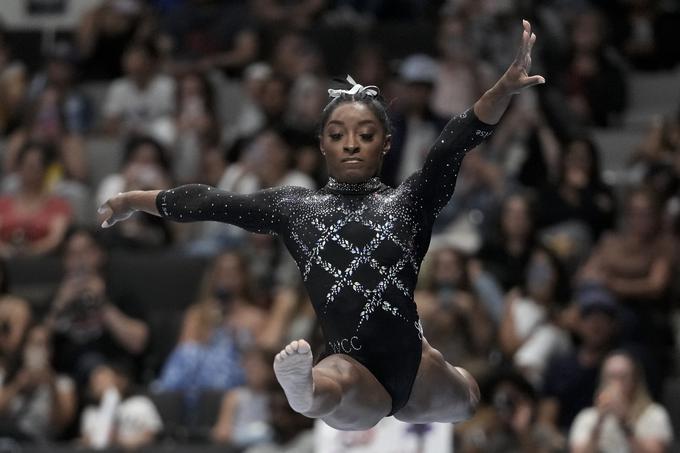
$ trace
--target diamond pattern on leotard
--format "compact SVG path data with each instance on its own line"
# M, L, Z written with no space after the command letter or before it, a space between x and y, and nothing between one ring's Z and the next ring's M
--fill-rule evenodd
M329 290L322 308L324 314L343 289L349 288L366 300L359 316L357 331L377 308L403 319L408 320L398 309L382 297L389 284L394 286L406 297L411 297L405 284L399 280L398 273L407 265L412 266L416 274L419 266L412 249L397 238L394 229L397 224L394 214L387 214L382 224L366 217L367 203L363 202L352 209L341 203L335 205L333 209L340 217L332 223L325 224L320 216L314 216L309 223L322 234L311 250L301 241L292 236L306 255L302 273L305 283L314 265L333 276L334 283ZM375 258L375 251L387 241L399 249L402 258L390 266L381 265ZM324 258L323 252L335 244L346 252L350 260L349 264L342 269L333 264L339 262L337 253L332 253L333 262ZM369 241L364 245L356 245L349 235L343 234L343 228L358 225L366 229L366 234L352 235ZM360 268L364 272L372 270L374 279L368 279L367 274L355 279ZM375 280L370 288L366 286L367 280Z

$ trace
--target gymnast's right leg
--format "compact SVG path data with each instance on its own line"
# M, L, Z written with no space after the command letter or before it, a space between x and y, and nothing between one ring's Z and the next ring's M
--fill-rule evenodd
M373 426L391 411L391 397L370 371L354 359L344 354L335 354L327 357L313 367L311 348L305 340L298 340L290 343L275 357L274 368L277 379L286 393L290 406L296 411L310 418L320 418L330 426L342 430L365 430Z

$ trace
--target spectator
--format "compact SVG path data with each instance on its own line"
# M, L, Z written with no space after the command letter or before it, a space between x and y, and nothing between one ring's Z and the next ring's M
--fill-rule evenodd
M109 87L103 107L103 112L106 131L111 134L146 134L165 142L170 142L175 133L172 118L175 108L175 84L174 79L158 72L158 53L152 44L140 42L135 42L127 48L123 57L125 73L124 77L116 79Z
M264 311L253 306L250 291L250 275L247 261L239 254L232 252L225 252L216 257L207 271L197 301L186 310L178 343L164 365L155 387L159 391L178 390L184 392L186 407L189 412L194 409L202 390L222 390L226 391L243 384L245 379L244 372L239 363L241 350L254 344L262 330L266 320Z
M78 52L82 60L80 67L84 80L109 80L120 77L123 73L121 65L122 57L130 43L147 38L149 30L141 2L137 0L105 0L92 8L81 17L76 33Z
M592 239L597 240L603 232L614 227L616 202L612 190L602 180L601 176L599 151L593 141L589 139L576 139L565 145L564 155L561 161L561 172L557 183L541 191L539 201L539 216L538 223L541 228L571 222L580 222L589 229Z
M260 50L260 42L257 26L251 15L252 7L247 0L234 0L227 2L208 0L178 0L168 7L161 17L161 26L165 35L169 38L173 59L172 68L177 71L192 69L207 71L214 69L222 70L228 76L238 76L245 67L254 61Z
M280 133L272 129L260 132L245 149L245 154L241 159L244 163L258 178L260 188L264 188L293 185L314 189L314 182L310 177L292 168L292 150Z
M437 37L437 45L442 58L436 82L434 88L432 106L434 112L442 117L449 118L468 109L483 92L485 88L493 85L493 79L492 69L478 57L476 48L470 37L469 24L464 14L444 9L441 17Z
M289 104L289 100L291 85L291 81L280 74L275 73L264 80L261 89L261 96L256 98L257 106L265 118L264 127L277 128L282 127L285 123L285 114Z
M29 86L27 96L29 104L40 97L45 90L53 89L56 91L59 104L58 109L63 122L63 128L66 133L81 136L89 132L93 124L93 113L90 101L77 87L77 61L75 51L68 42L61 42L55 44L45 57L45 65L41 72L34 76Z
M647 390L643 370L638 361L629 353L621 350L610 353L603 363L599 387L595 396L594 406L583 410L578 414L570 431L569 442L572 453L601 452L605 453L642 451L647 452L662 452L669 451L673 436L673 432L668 413L663 407L652 400Z
M56 439L75 418L77 407L77 400L74 382L67 376L58 373L51 367L52 353L49 330L43 326L35 326L28 331L22 353L20 362L17 367L9 372L0 386L0 437L11 437L21 441L43 442Z
M97 366L112 360L126 363L138 374L141 370L141 360L149 339L149 329L139 305L131 296L113 294L110 289L105 271L107 256L96 235L85 229L72 230L64 245L62 255L64 275L51 304L46 321L48 327L54 332L55 352L55 364L58 370L74 376L79 384L84 385L93 369Z
M32 314L31 307L27 301L10 293L9 278L7 264L4 260L0 258L0 383L4 382L8 372L16 365L20 358L20 351L30 324L32 319Z
M326 84L324 80L316 76L308 74L304 74L296 78L291 89L289 104L286 115L285 123L287 128L290 129L304 141L309 142L314 142L317 140L319 113L323 108L327 100L327 95Z
M159 142L147 136L129 137L125 144L120 172L109 175L103 179L97 191L96 198L99 206L110 197L122 191L133 190L161 189L171 187L171 165L165 150ZM138 213L130 220L129 225L121 225L105 232L104 238L109 244L121 247L138 248L155 248L170 244L173 238L172 232L166 222L156 217L143 213Z
M12 50L8 42L6 34L4 30L0 30L0 133L3 137L12 132L20 124L21 108L24 99L27 83L27 78L26 69L22 63L13 59Z
M608 47L605 38L606 26L602 15L594 9L579 14L574 18L571 30L571 55L559 66L554 68L553 79L560 84L567 98L568 105L582 124L604 127L618 122L627 105L627 86L623 63L613 49Z
M625 222L622 228L601 240L583 270L583 279L599 279L625 302L643 304L649 304L662 301L668 288L675 246L672 239L660 233L660 207L658 199L654 193L643 187L632 192L628 198L625 213Z
M633 0L624 2L618 2L618 7L610 8L615 41L618 47L635 69L646 70L652 70L671 69L679 60L680 54L673 43L678 41L678 31L677 26L679 13L677 6L673 7L673 2L666 2L655 0Z
M669 353L673 343L673 337L668 315L670 290L677 246L673 238L661 231L661 206L656 194L648 189L640 188L630 193L625 207L624 222L621 228L609 235L603 237L582 270L581 278L598 281L607 286L633 315L626 317L625 334L632 340L640 342L648 347L659 367L660 377L665 376L669 366ZM649 376L651 388L655 391L659 388L658 376Z
M488 271L498 282L505 291L522 286L527 266L536 244L535 231L535 223L532 199L528 193L515 193L506 197L501 206L497 231L492 231L486 236L477 256L484 270Z
M51 253L61 244L72 218L72 209L66 201L59 197L50 195L46 189L47 173L53 158L53 151L49 146L36 143L26 143L17 154L18 186L15 194L0 196L0 254L5 257L11 257L19 255L42 255Z
M8 174L17 170L18 163L17 158L19 152L28 142L38 142L50 144L56 152L54 164L51 169L47 183L50 190L55 189L58 182L68 180L83 182L87 181L88 173L83 137L77 129L68 130L68 118L64 95L57 85L51 84L36 94L35 98L26 106L26 114L24 120L9 138L6 155L4 157L4 172Z
M206 77L197 72L189 72L178 77L177 84L177 108L175 116L175 126L176 134L173 159L175 179L180 182L196 182L191 179L196 175L200 158L201 150L205 143L215 143L219 142L218 119L216 115L215 98L212 85Z
M401 93L399 101L399 112L394 115L391 147L383 167L382 178L387 184L396 186L413 173L421 168L424 162L427 152L445 125L446 120L432 112L430 105L433 89L438 73L438 68L436 62L428 56L421 54L414 54L406 58L401 64L399 72L399 79L402 85Z
M546 365L552 357L567 353L571 347L570 339L558 324L559 311L568 298L568 283L562 266L554 254L545 248L537 248L532 254L527 268L523 292L511 291L507 298L504 315L499 328L499 340L500 348L527 380L537 388L541 387Z
M275 73L280 75L289 81L293 81L307 74L319 74L324 72L322 56L312 39L299 32L289 31L277 36L272 52L271 61L272 67Z
M152 444L163 427L161 418L152 401L146 396L134 393L133 382L129 370L122 366L108 363L97 366L91 374L88 387L88 393L92 401L83 411L81 419L80 437L83 445L88 448L100 449L108 447L121 448L127 451L139 449Z
M545 374L540 412L541 422L561 432L567 431L578 412L589 405L597 384L597 377L601 363L608 352L618 344L620 325L620 312L617 301L611 292L602 286L588 285L578 288L577 295L578 318L575 324L576 334L580 340L577 348L561 356L555 357L549 362Z
M242 359L246 377L246 385L229 391L223 397L218 418L211 432L212 442L228 444L237 448L243 448L270 440L272 434L268 425L270 419L268 398L270 389L276 384L271 364L273 363L273 355L258 349L248 349L244 354Z
M490 378L482 395L488 395L485 402L471 420L458 427L457 439L462 453L483 453L507 452L530 453L550 453L563 451L563 441L537 423L537 395L531 384L520 375L510 371L498 373Z
M483 376L489 367L488 360L491 351L494 332L494 326L475 290L474 283L468 271L468 259L459 251L449 246L434 251L431 255L431 262L429 270L423 277L425 281L424 287L416 292L414 296L424 331L429 342L440 351L446 360L454 360L470 372L473 376Z

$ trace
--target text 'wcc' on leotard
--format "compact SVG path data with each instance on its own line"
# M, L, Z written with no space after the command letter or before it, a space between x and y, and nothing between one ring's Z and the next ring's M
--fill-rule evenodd
M491 134L493 127L479 121L470 108L448 123L430 150L422 169L412 175L396 188L388 187L376 177L359 184L342 183L330 178L326 186L316 191L294 186L277 187L248 194L237 194L198 184L186 185L159 193L155 202L162 217L181 222L212 220L233 224L252 232L280 235L299 268L319 320L326 343L325 356L336 353L347 354L363 364L378 380L392 397L391 416L407 403L420 362L422 350L422 330L413 297L420 265L429 245L433 222L452 195L460 166L465 154Z

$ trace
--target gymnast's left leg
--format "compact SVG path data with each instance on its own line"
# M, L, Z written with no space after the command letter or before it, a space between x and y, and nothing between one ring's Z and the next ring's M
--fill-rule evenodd
M421 361L413 387L407 404L393 416L399 420L410 423L429 423L433 422L454 423L462 421L472 416L480 400L480 391L475 379L464 369L453 366L445 361L441 353L435 349L423 337L423 344Z
M325 358L313 367L311 348L304 339L289 343L276 357L274 363L274 372L285 393L292 409L310 418L319 418L332 427L342 430L365 430L372 427L388 414L391 408L391 397L369 370L350 356L343 354L333 354Z

